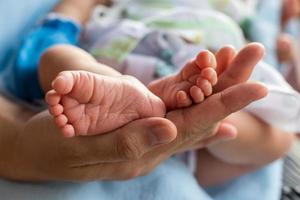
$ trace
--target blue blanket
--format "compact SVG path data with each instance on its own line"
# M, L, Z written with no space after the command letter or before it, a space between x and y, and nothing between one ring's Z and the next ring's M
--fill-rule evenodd
M206 191L199 187L195 179L187 168L183 164L176 160L170 159L162 164L150 174L144 177L137 178L129 181L115 182L103 182L77 183L38 183L19 183L2 180L0 180L0 188L1 200L83 200L120 200L118 199L127 200L213 200L275 200L279 199L279 192L281 176L281 162L277 162L268 166L261 170L241 177L235 180L217 187L207 189Z

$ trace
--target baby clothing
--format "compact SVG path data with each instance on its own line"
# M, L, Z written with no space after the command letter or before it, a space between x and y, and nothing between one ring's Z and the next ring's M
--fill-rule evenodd
M155 73L145 73L146 76L142 77L137 76L143 83L147 84L152 80L169 74L178 71L187 61L195 56L200 50L207 49L216 51L220 47L230 43L239 49L244 43L244 39L241 31L237 24L233 22L230 18L218 12L211 10L203 10L200 12L190 9L185 8L183 9L175 9L172 11L154 16L138 21L127 19L112 18L109 15L103 18L93 18L88 24L84 31L83 40L85 44L84 48L94 56L99 62L107 64L119 71L126 74L127 69L135 69L138 73L141 71ZM134 62L127 62L133 56L136 58L141 56L144 58L143 63L139 63L139 59ZM112 11L106 11L106 13L115 13ZM127 65L132 63L133 66ZM137 74L129 74L135 76ZM94 15L99 17L99 14Z

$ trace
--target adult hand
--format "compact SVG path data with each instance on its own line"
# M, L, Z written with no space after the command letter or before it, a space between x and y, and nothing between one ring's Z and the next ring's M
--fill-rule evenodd
M1 159L0 166L0 176L11 179L25 181L44 181L49 180L78 181L82 181L114 179L126 179L130 177L137 176L135 169L139 168L141 164L137 163L138 159L147 152L151 151L160 144L168 143L176 137L176 129L174 125L166 119L160 118L153 118L137 120L113 132L103 135L87 137L75 137L71 139L61 137L58 130L54 124L51 116L46 112L42 112L34 117L23 127L13 131L7 128L5 133L1 128L0 135L1 140L0 143L0 155Z
M233 47L228 46L221 49L216 53L217 65L217 71L219 78L218 84L214 87L214 95L211 96L202 103L188 108L175 111L168 113L167 118L171 120L176 126L178 130L178 135L176 139L182 144L181 147L183 151L191 149L193 143L195 148L201 148L206 146L219 140L226 140L235 137L237 133L235 127L226 123L217 123L232 113L242 109L252 102L262 98L267 95L267 90L263 85L256 83L245 83L249 78L255 66L262 58L264 54L264 47L260 44L256 43L252 43L247 45L237 53L235 51Z

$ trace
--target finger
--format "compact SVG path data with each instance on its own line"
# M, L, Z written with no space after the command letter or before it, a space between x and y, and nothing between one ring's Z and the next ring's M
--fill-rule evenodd
M253 43L249 44L241 50L239 52L232 61L226 71L223 72L219 78L218 82L214 89L215 92L221 91L233 85L247 81L256 65L262 58L264 54L264 48L261 44L257 43Z
M185 151L193 149L198 149L205 148L207 147L215 144L221 142L232 140L236 138L238 133L236 127L228 123L221 122L216 128L216 131L213 132L215 133L206 138L202 138L192 146L190 145Z
M161 145L169 143L176 138L177 132L175 125L167 119L161 118L148 118L135 121L113 132L102 135L86 137L78 137L70 139L74 148L70 147L76 152L77 160L73 165L72 163L72 167L90 165L95 163L116 162L138 159L144 155L144 154Z
M196 140L205 139L215 134L214 133L213 129L218 122L224 119L232 113L233 113L244 108L251 103L262 98L266 96L267 90L262 84L254 83L243 83L238 85L233 86L219 93L213 95L209 97L204 101L200 104L195 105L184 109L177 110L167 113L166 118L171 120L176 126L179 131L175 142L181 144L192 139Z
M232 113L242 109L251 103L264 97L267 95L267 89L262 84L254 83L243 83L238 85L233 86L219 93L213 95L208 98L203 102L194 106L187 108L183 110L183 117L177 122L176 120L175 124L184 124L188 123L189 127L198 128L201 130L208 126L208 127L222 120Z
M236 138L238 134L237 128L234 126L228 123L220 123L219 127L218 128L217 133L213 136L205 140L200 142L200 144L202 147L202 148L206 147L222 142L232 140Z
M235 56L236 55L236 51L235 51L234 47L230 46L226 46L222 48L216 53L217 68L216 70L218 75L222 74L225 71L229 65L229 64Z

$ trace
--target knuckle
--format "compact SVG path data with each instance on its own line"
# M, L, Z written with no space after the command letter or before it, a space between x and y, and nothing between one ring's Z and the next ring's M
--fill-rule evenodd
M222 110L220 111L224 111L224 114L227 115L233 112L233 111L229 105L228 104L226 100L226 98L224 92L222 92L218 95L220 95L220 102Z
M125 135L126 134L121 134L117 139L117 147L116 145L117 154L128 160L136 160L140 158L143 154L143 152L138 139L137 137L131 134Z

